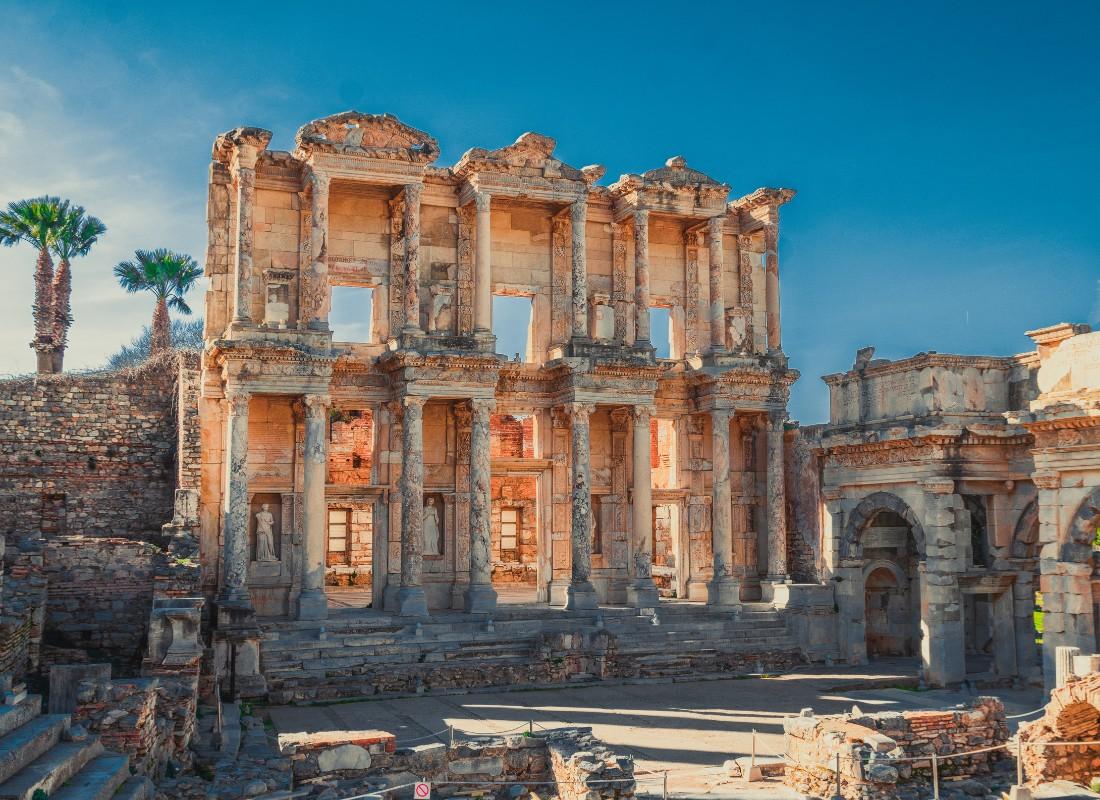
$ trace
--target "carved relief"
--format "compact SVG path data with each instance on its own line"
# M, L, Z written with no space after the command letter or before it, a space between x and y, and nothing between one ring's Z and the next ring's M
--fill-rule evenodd
M568 214L555 216L552 222L551 344L564 345L569 339L572 310L571 293L571 269L572 225Z
M703 232L701 231L689 232L685 235L686 252L685 271L685 290L684 294L686 338L686 353L696 353L700 350L699 333L699 253L703 246Z
M475 209L468 204L457 208L458 233L457 240L457 318L459 335L468 335L472 333L474 326L473 312L474 298L474 255L473 236Z
M430 135L402 123L394 116L387 114L379 115L350 111L315 120L300 128L296 136L296 157L306 160L313 152L356 154L372 158L427 164L439 156L438 142Z

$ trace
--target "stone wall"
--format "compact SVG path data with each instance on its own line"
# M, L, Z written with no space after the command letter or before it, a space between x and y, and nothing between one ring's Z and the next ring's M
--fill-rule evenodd
M140 535L156 530L171 517L176 477L177 405L177 356L173 354L132 370L89 375L31 376L0 381L0 530L21 536L40 531L47 537L65 534L99 536ZM189 459L186 470L189 475L196 467Z
M817 583L820 579L822 529L821 522L822 507L821 488L821 458L817 450L820 445L821 426L788 430L785 436L784 459L787 511L788 570L795 583Z
M788 763L783 782L800 792L817 797L831 797L835 794L837 754L840 758L841 794L850 800L892 800L900 798L928 796L927 784L932 774L931 755L937 755L940 779L962 779L991 772L991 765L1005 756L1003 750L954 757L958 754L1004 743L1009 738L1002 701L991 697L980 697L971 705L940 711L912 711L815 717L809 709L802 716L784 719Z
M1100 745L1084 745L1073 747L1041 747L1041 743L1073 741L1100 741L1100 673L1094 673L1079 679L1074 679L1053 691L1043 717L1020 727L1025 775L1029 783L1067 780L1087 785L1100 773Z

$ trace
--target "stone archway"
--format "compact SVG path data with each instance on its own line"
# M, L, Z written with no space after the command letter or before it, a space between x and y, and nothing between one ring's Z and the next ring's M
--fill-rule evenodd
M896 562L885 560L875 560L864 567L864 586L867 653L869 657L912 655L913 649L910 621L910 578Z
M896 495L888 492L875 492L862 499L849 515L843 533L840 549L840 558L845 559L862 559L861 537L864 531L873 520L884 511L892 512L902 518L909 526L913 536L919 558L923 560L925 549L925 535L921 523L908 505Z
M1065 543L1062 548L1062 559L1082 563L1090 559L1094 544L1100 534L1100 487L1097 487L1082 501L1070 523Z

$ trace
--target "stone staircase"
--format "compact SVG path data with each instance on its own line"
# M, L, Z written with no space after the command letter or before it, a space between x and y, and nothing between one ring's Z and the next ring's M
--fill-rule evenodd
M700 604L672 603L661 605L656 618L631 608L609 607L592 612L566 613L554 608L502 606L490 617L447 611L417 622L366 609L339 609L324 622L262 621L261 666L272 702L296 702L494 686L511 688L605 680L672 679L782 671L801 660L800 650L781 614L765 603L744 603L737 614L712 610Z
M13 687L9 677L0 675L0 681L4 686L4 704L0 706L0 800L34 800L36 792L53 800L153 800L153 784L143 776L131 775L128 756L105 751L97 737L87 735L79 726L71 728L69 714L42 714L42 698L38 695L28 695L21 686Z

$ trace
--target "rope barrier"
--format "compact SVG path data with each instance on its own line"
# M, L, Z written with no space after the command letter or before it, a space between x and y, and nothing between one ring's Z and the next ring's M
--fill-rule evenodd
M1018 719L1034 715L1034 714L1045 711L1045 705L1044 707L1040 707L1024 713L1013 715L1005 716L1005 720Z

